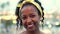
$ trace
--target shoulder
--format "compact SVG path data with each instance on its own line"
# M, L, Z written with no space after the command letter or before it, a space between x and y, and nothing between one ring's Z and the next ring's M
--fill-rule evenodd
M46 34L44 32L40 32L40 34Z
M19 34L26 34L26 31L22 32Z

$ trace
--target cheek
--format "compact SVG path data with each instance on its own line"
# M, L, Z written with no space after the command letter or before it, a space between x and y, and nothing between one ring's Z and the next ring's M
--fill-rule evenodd
M22 20L22 25L26 24L25 23L25 20Z
M37 28L40 22L40 17L36 16L37 17L33 18L34 23Z
M26 29L27 27L27 25L26 20L22 20L22 24Z
M37 17L33 18L34 21L39 22L40 20L39 16L35 16Z

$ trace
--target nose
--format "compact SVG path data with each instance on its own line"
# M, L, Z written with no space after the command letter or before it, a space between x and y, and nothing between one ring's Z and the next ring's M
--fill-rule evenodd
M32 20L29 16L27 19L27 23L30 23Z

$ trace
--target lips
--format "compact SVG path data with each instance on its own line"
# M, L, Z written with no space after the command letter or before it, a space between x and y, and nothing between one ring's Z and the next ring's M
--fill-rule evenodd
M26 26L30 29L31 29L35 26L33 25L35 24L31 23Z

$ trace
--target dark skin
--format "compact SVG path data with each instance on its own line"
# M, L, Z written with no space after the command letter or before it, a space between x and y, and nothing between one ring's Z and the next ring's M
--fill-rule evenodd
M36 8L32 5L26 5L28 6L24 6L21 11L21 15L22 23L26 30L27 31L25 31L20 34L44 34L39 30L39 26L40 18L41 18L39 14L38 16L38 12Z

